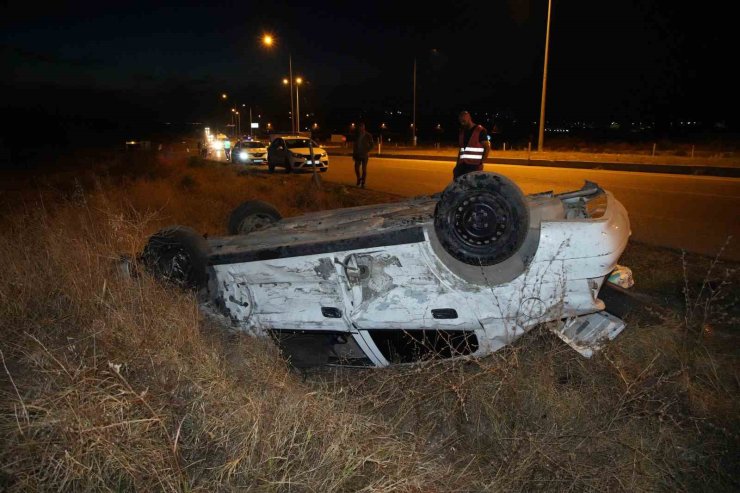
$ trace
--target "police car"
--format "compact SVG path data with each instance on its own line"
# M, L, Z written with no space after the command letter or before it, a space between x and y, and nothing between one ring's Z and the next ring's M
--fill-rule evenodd
M231 153L231 162L239 164L265 164L267 160L267 149L265 143L259 141L249 140L244 140L236 143Z

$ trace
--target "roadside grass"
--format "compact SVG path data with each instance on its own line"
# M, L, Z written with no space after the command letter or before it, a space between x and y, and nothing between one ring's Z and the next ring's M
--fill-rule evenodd
M638 289L663 299L670 312L658 323L646 323L639 313L629 315L628 329L593 359L584 359L544 330L533 330L514 345L482 360L426 363L379 370L322 369L299 374L289 369L272 343L224 329L219 321L200 312L194 295L154 281L149 275L121 276L117 261L121 254L136 256L150 233L169 223L181 223L208 234L224 234L227 214L244 199L272 201L284 214L392 200L396 197L324 183L322 191L311 186L310 177L237 173L233 168L213 163L153 160L142 165L145 171L120 166L96 169L73 176L48 176L43 186L3 194L0 245L0 376L0 491L424 491L731 491L738 489L740 445L740 388L737 327L732 300L737 298L737 265L638 244L630 246L622 261L634 271ZM686 310L690 307L710 306L703 324L687 323ZM722 330L706 330L707 323Z

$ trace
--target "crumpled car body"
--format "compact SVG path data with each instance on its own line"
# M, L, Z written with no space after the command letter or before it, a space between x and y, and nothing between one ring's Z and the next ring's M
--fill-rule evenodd
M522 197L528 219L514 252L492 262L476 262L474 257L458 255L440 235L440 204L445 194L413 198L400 202L311 213L275 221L249 233L207 239L207 290L211 299L236 327L253 335L272 337L297 366L332 364L379 367L434 358L477 357L488 355L513 342L538 324L545 324L570 346L588 358L625 328L623 321L607 312L597 293L617 264L631 234L627 211L612 194L589 182L580 190L561 194L548 192ZM452 234L481 250L505 231L507 203L499 201L492 206L474 205L465 200L448 207ZM492 217L505 224L497 227L488 220Z

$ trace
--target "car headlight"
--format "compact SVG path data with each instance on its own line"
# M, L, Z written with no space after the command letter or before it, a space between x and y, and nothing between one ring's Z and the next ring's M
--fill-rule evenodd
M603 217L606 212L608 202L606 194L602 193L586 201L584 205L585 211L589 218L598 218Z
M245 160L249 157L248 156L247 152L243 151L242 150L239 154L239 158L243 160Z

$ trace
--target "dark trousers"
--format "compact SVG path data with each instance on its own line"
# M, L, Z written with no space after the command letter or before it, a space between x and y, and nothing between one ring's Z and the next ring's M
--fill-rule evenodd
M456 179L461 176L465 174L477 171L483 171L483 164L475 165L460 164L458 163L453 170L453 179Z
M353 158L354 162L355 172L358 184L364 184L366 179L367 171L368 157L354 156ZM362 173L360 173L360 168L362 168Z

